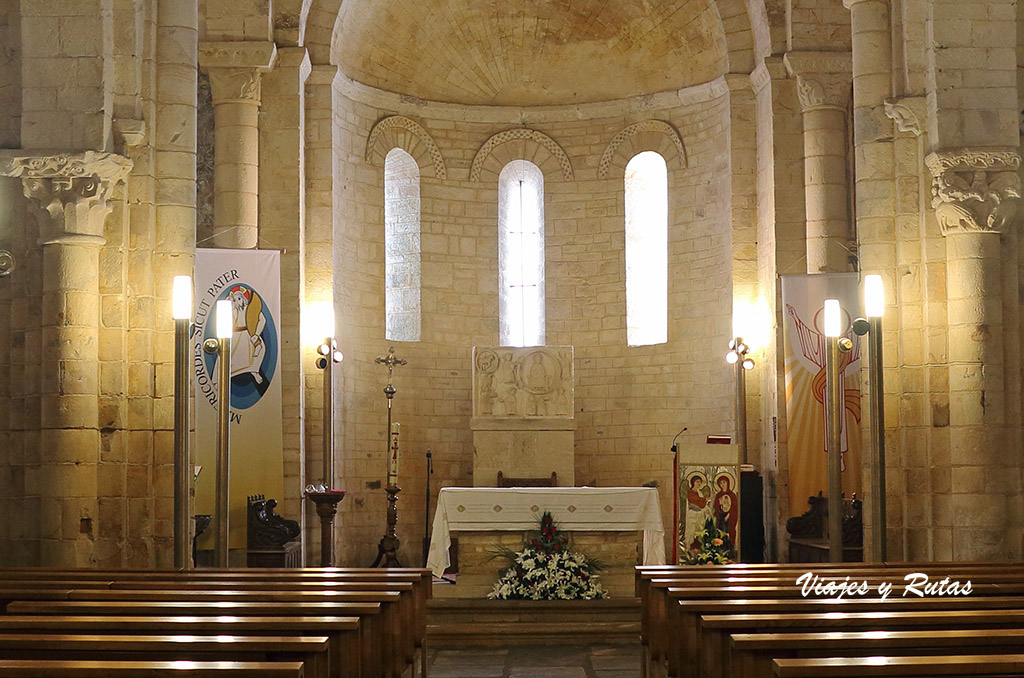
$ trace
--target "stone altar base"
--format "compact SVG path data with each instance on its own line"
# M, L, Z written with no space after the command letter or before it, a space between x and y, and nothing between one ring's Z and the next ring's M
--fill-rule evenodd
M525 537L523 533L502 531L452 533L459 541L459 572L454 585L443 582L434 583L433 592L434 598L486 598L498 578L498 570L505 566L504 561L493 556L499 545L517 551L522 548ZM642 546L643 532L603 532L578 531L560 533L569 539L569 548L601 561L605 568L599 573L601 582L610 598L632 598L635 594L635 567L639 562Z

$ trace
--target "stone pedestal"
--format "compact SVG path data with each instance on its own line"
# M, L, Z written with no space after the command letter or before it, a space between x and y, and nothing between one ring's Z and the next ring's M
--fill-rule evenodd
M474 440L474 486L494 486L499 471L508 477L545 478L556 472L559 486L575 485L573 347L475 347L473 359L473 416L471 423Z

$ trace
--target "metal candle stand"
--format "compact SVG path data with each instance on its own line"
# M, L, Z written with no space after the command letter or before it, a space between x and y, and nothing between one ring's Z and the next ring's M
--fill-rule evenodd
M396 555L401 542L396 534L397 520L397 496L401 489L389 476L389 481L385 489L387 496L386 527L385 533L378 545L378 555L370 567L403 567ZM387 400L387 444L388 455L391 454L392 408L393 399L397 391L392 382L393 370L396 365L406 365L408 360L396 358L394 347L390 347L388 355L376 358L375 363L388 365L388 383L383 390Z
M334 400L334 365L341 363L343 359L341 352L337 350L337 343L333 336L327 336L317 348L318 358L316 364L318 368L324 370L323 381L324 385L323 404L323 433L322 437L323 453L323 491L315 492L307 492L307 497L314 502L321 528L321 552L320 567L334 567L334 518L337 513L337 506L345 495L345 491L333 489L334 475L333 457L334 449L334 427L333 422Z

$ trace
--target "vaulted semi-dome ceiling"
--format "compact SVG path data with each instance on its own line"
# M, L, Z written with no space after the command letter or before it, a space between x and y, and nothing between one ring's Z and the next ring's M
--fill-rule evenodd
M348 0L343 5L333 47L336 62L349 78L373 87L429 100L470 104L509 105L549 105L602 101L677 89L711 80L725 72L727 61L724 32L712 0Z

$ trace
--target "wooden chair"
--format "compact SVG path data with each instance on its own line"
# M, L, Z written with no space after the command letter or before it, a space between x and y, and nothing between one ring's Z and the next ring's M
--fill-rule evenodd
M557 472L552 472L550 478L505 477L502 471L499 471L497 475L497 487L502 488L527 487L557 487Z

